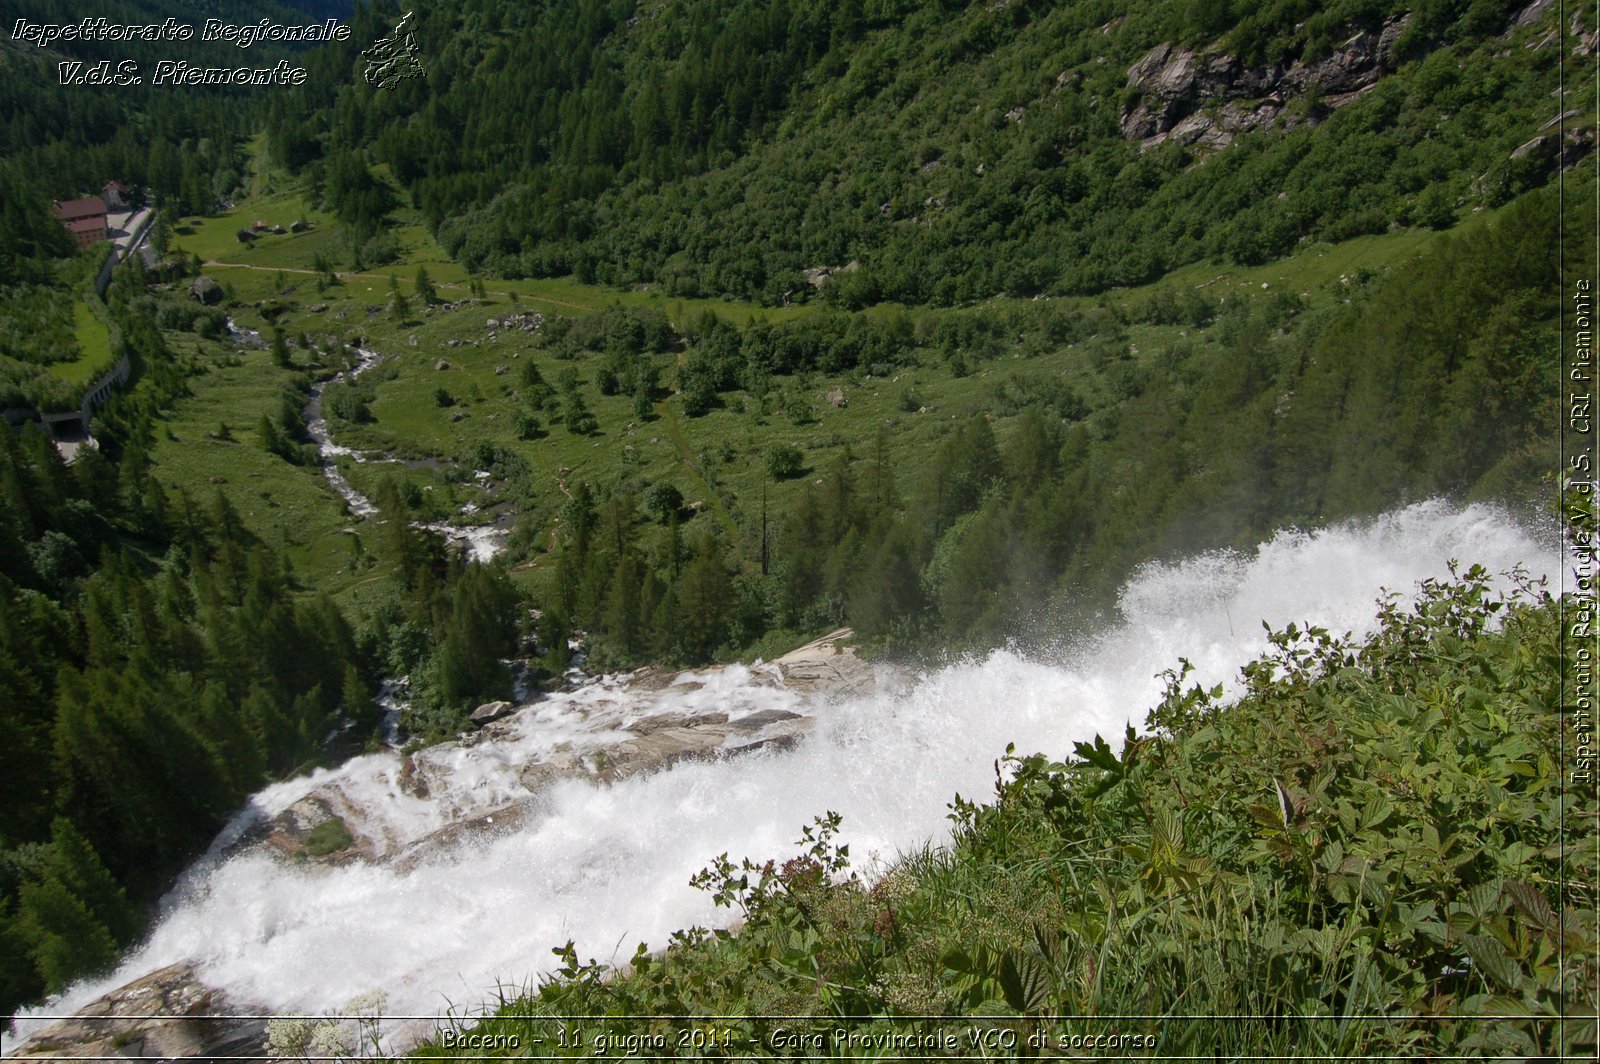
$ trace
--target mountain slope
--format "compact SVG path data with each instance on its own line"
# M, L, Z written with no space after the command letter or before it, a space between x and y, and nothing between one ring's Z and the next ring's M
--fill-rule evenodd
M1336 240L1400 225L1447 226L1464 211L1497 204L1549 177L1549 157L1507 159L1557 113L1549 99L1566 60L1573 91L1593 74L1555 27L1554 10L1519 27L1513 3L1344 3L1321 7L1286 1L1229 14L1140 3L1113 17L1111 4L855 2L759 5L713 0L520 7L484 0L418 13L418 36L429 74L389 93L348 82L309 88L304 98L337 97L309 123L327 161L354 150L391 164L452 255L470 267L512 277L568 274L619 284L652 283L676 295L726 294L776 303L810 295L805 269L861 265L834 278L832 295L852 307L887 300L947 303L992 295L1083 292L1148 281L1177 266L1206 258L1254 264L1285 255L1304 239ZM273 138L284 156L307 161L305 108L283 108ZM1194 118L1159 145L1148 136L1176 114ZM1173 57L1185 54L1199 70L1187 83Z

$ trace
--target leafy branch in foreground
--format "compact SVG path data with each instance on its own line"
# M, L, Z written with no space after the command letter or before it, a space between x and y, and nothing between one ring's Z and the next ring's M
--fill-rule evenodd
M1189 663L1167 673L1165 696L1118 750L1098 736L1064 761L1009 751L997 765L997 795L989 805L954 799L952 843L906 856L874 883L849 873L836 813L820 817L787 864L718 858L694 882L744 917L737 930L681 932L658 954L642 945L626 971L574 965L539 989L540 1008L596 1016L655 1015L665 1031L680 1017L732 1014L728 1029L780 1056L860 1055L862 1048L774 1046L775 1029L953 1036L963 1056L975 1031L1057 1046L1110 1032L1153 1036L1164 1057L1252 1054L1592 1053L1597 982L1594 887L1579 864L1594 840L1595 796L1564 789L1560 760L1562 647L1556 602L1518 574L1504 597L1477 566L1424 585L1411 608L1385 597L1375 633L1359 641L1307 625L1269 632L1270 650L1243 670L1243 696L1227 705L1219 689L1186 684Z

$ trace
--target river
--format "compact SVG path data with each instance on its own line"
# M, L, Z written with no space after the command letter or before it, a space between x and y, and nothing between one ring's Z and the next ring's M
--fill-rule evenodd
M317 446L324 475L332 487L346 502L353 514L365 519L374 518L378 512L376 505L356 488L339 468L338 459L343 458L363 463L375 460L368 453L337 444L322 409L322 392L327 383L349 383L381 363L384 356L375 350L357 347L357 364L326 381L313 386L304 411L308 433ZM448 541L462 545L471 561L488 561L504 548L509 531L493 526L460 526L443 523L418 523L417 527L444 536ZM466 516L476 511L476 505L470 503L461 511ZM376 461L397 462L394 458L382 456Z
M296 865L254 850L200 860L166 898L153 933L108 976L77 985L43 1008L66 1013L139 975L178 961L194 962L205 982L263 1009L319 1014L381 990L391 1014L434 1015L491 1001L498 986L532 986L554 963L551 947L573 938L582 956L623 961L640 940L659 947L678 927L725 924L730 915L687 884L717 853L765 859L793 854L800 828L828 809L844 815L842 837L859 867L871 869L901 853L947 839L946 806L955 793L978 799L992 793L993 763L1009 743L1058 756L1099 732L1117 745L1127 722L1139 726L1162 689L1158 674L1187 656L1201 684L1234 683L1240 667L1267 647L1262 625L1312 622L1338 632L1370 630L1381 591L1414 592L1420 580L1447 576L1447 561L1479 562L1497 573L1518 564L1554 582L1560 560L1554 537L1532 534L1498 510L1433 502L1397 511L1371 522L1310 532L1284 531L1250 552L1225 552L1141 568L1120 591L1122 621L1094 638L1065 639L1057 655L1036 659L1005 651L954 663L841 702L809 700L741 666L715 673L706 687L654 696L802 711L815 718L810 736L796 746L726 761L692 762L607 785L569 778L545 790L535 814L505 830L404 865L356 862L330 867ZM362 795L362 830L410 837L434 828L441 814L478 807L513 767L545 755L596 696L594 686L545 698L528 711L531 724L498 744L486 742L451 755L451 771L426 803L402 792L400 754L385 751L265 789L241 816L267 814L332 781Z

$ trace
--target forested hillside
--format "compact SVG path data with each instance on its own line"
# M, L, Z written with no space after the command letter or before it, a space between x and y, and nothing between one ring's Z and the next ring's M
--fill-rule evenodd
M351 16L349 42L293 54L312 74L300 90L105 91L56 85L54 62L123 52L0 45L0 403L14 409L0 447L0 1011L60 989L137 940L156 900L244 798L268 781L377 743L379 681L407 677L413 742L454 735L480 702L510 697L513 664L532 681L560 684L577 646L595 669L766 657L848 624L872 653L916 659L1007 644L1033 650L1103 623L1137 565L1437 497L1548 510L1561 418L1552 361L1563 277L1594 275L1594 113L1558 98L1593 100L1596 27L1545 6L1483 0L1183 3L908 0L448 0L413 11L425 75L379 91L362 79L359 53L400 18L399 5L105 0L94 13L131 21ZM86 294L106 246L74 252L49 206L116 178L159 207L159 267L119 266L103 302ZM983 848L1013 815L1031 838L1066 830L1033 796L1093 806L1100 778L1032 761L995 809L960 812L962 846ZM90 349L131 360L132 375L69 464L24 407L75 406L83 383L59 372ZM1521 652L1488 632L1470 586L1440 594L1435 629L1497 661ZM1175 689L1164 710L1175 765L1231 719ZM1337 669L1281 685L1259 665L1249 714L1345 692ZM1550 917L1511 886L1551 870L1528 864L1458 884L1501 883L1480 923L1520 910L1554 936ZM1405 619L1391 614L1380 637L1338 651L1411 677ZM1332 929L1352 900L1308 866L1294 898ZM995 998L1001 953L963 959L961 1008ZM493 564L472 563L442 537L481 524L506 546ZM63 0L18 0L14 17L68 22L84 14ZM1509 993L1562 990L1522 955ZM1528 641L1553 639L1549 609L1516 611ZM863 911L861 891L819 877L807 889ZM1436 966L1450 959L1412 925L1406 956ZM1412 1004L1441 986L1396 970L1386 975ZM789 927L811 919L773 894L756 900ZM1326 980L1282 1001L1320 1009L1331 1000ZM1100 811L1137 820L1131 783ZM1245 861L1214 881L1232 889L1265 872ZM866 965L863 979L910 971L913 958ZM1061 1002L1070 969L1042 944ZM1216 824L1217 859L1241 828ZM291 53L259 44L251 65Z
M336 67L275 109L271 138L279 159L315 179L353 154L390 165L448 251L470 268L505 277L567 275L617 284L652 283L675 295L731 295L775 304L811 295L806 270L860 266L834 275L824 293L842 304L957 302L999 294L1090 292L1148 281L1196 259L1265 262L1312 240L1338 240L1399 225L1447 227L1469 210L1503 202L1550 175L1548 154L1508 157L1556 114L1550 99L1566 49L1513 22L1523 4L1485 0L1153 4L890 2L753 3L724 0L527 6L487 1L419 10L416 29L429 77L377 92ZM1211 123L1170 128L1190 113Z
M701 526L678 533L679 511L634 477L582 486L563 507L546 623L581 627L620 662L651 656L701 663L777 628L803 632L846 622L890 646L987 646L1018 633L1053 639L1069 616L1110 606L1108 596L1138 559L1254 541L1282 524L1320 524L1435 495L1530 501L1543 495L1557 427L1543 354L1554 343L1557 248L1582 258L1581 232L1559 232L1556 196L1542 193L1518 202L1491 223L1444 241L1391 275L1336 282L1334 303L1312 310L1292 292L1230 298L1217 305L1163 291L1132 307L1073 312L1041 305L926 315L917 324L827 315L737 329L713 317L690 329L677 378L685 412L720 433L725 405L781 416L782 405L808 374L852 375L858 381L943 361L946 372L990 378L988 386L929 442L914 449L888 437L917 423L920 400L907 391L898 414L865 446L821 449L826 459L779 447L754 455L774 485L806 472L770 515L750 493L717 492L741 524L737 538ZM528 368L521 403L532 415L565 417L577 385L555 392ZM601 395L652 389L604 367L634 361L596 330L587 341L613 353L593 374ZM1163 347L1139 352L1128 330L1167 325ZM1067 371L1030 366L1057 345L1068 349ZM667 527L656 533L637 528L639 502ZM582 341L555 340L557 357L580 358ZM507 473L522 459L500 451Z
M354 5L346 0L300 0L296 3L250 0L102 0L91 7L64 0L19 0L6 6L6 39L0 42L0 163L13 183L26 175L36 192L54 200L94 194L110 179L148 192L176 212L206 212L237 190L242 175L241 138L253 130L260 101L246 90L208 86L163 87L151 84L151 71L159 59L184 59L204 65L268 66L285 56L307 56L305 47L260 40L246 50L223 42L201 42L200 30L208 17L231 23L255 23L262 19L290 24L348 16ZM24 39L10 40L15 22L72 25L87 17L103 17L113 24L159 24L170 18L196 29L191 41L113 41L57 40L44 49ZM88 62L133 60L143 73L144 84L93 88L60 84L57 63L74 59Z
M514 652L516 632L502 575L447 559L439 543L396 522L380 546L387 611L358 630L332 598L295 571L282 547L262 540L222 490L222 465L204 482L169 490L152 475L151 451L174 405L189 395L193 377L241 359L220 343L220 313L150 288L137 256L118 269L106 299L116 353L130 357L135 381L94 420L95 447L81 447L69 465L37 423L0 431L0 1010L9 1010L104 968L143 932L153 903L250 794L271 779L359 749L373 737L380 715L372 696L385 665L371 626L401 628L415 660L439 654L442 691L465 702L505 693L507 680L501 658ZM8 202L4 234L14 270L48 293L53 266L70 275L77 260L52 260L61 230L42 202ZM258 352L259 370L282 379L264 424L275 435L282 462L305 462L304 375L272 367L267 352Z

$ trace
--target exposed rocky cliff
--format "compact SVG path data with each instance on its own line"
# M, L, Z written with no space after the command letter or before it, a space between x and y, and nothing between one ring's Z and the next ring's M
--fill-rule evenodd
M1237 57L1217 48L1199 51L1169 43L1159 44L1128 69L1128 100L1121 121L1122 134L1147 149L1169 141L1213 148L1223 147L1244 131L1271 126L1282 117L1285 128L1314 122L1358 98L1396 67L1394 45L1410 23L1410 15L1389 19L1378 31L1361 31L1340 44L1330 55L1313 61L1297 60L1289 65L1246 67Z

